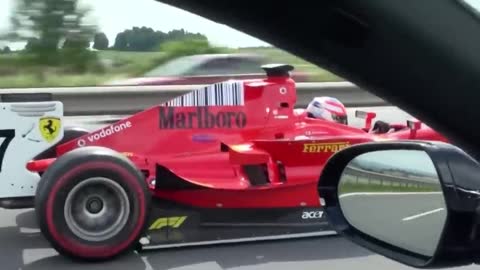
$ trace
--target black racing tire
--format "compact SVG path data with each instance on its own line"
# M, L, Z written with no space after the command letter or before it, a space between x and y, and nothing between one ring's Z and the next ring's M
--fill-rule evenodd
M43 234L53 247L61 254L75 260L90 261L106 261L133 250L146 228L151 200L151 195L143 175L128 158L115 151L102 147L92 146L75 149L59 157L44 173L39 183L35 196L35 209L39 226Z
M56 146L60 145L67 142L78 138L89 133L90 133L90 131L86 129L77 127L65 127L64 131L64 135L62 139L58 142L46 150L42 152L33 158L33 160L38 160L42 159L55 158L56 156Z

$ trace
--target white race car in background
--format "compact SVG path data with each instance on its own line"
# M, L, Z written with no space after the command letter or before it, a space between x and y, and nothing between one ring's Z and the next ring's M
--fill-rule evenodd
M33 200L40 177L38 173L30 172L25 165L39 154L49 149L62 140L64 136L63 117L63 104L58 101L36 101L34 102L0 102L0 120L0 202L0 207L7 208L15 208L24 198L25 202Z

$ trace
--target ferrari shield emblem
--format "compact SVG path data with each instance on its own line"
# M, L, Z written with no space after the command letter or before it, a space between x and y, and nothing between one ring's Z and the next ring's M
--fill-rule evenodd
M45 140L50 143L56 139L60 131L61 126L61 122L60 118L54 117L44 117L39 120L39 123L40 133Z

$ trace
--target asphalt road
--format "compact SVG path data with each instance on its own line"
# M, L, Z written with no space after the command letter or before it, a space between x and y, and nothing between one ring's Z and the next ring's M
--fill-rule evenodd
M180 269L185 270L189 269L202 270L235 269L251 270L256 269L268 270L299 269L305 270L314 269L349 269L390 270L413 269L372 253L338 236L297 240L288 240L203 247L182 248L156 251L151 251L140 255L133 253L118 260L101 264L89 265L73 263L58 255L47 243L37 229L33 210L0 210L0 269L7 270L27 269L32 270L81 269L98 270L129 270L144 269L149 270ZM380 118L389 121L404 121L405 113L389 108L375 108ZM87 118L69 118L67 124L87 127L91 129L100 128L103 124L89 122ZM473 265L455 269L474 269ZM359 125L363 122L353 120L353 125ZM349 110L351 121L354 112ZM376 211L367 211L372 214Z
M412 251L429 256L433 254L437 245L446 220L445 204L442 192L430 193L365 193L353 192L340 196L340 204L347 220L355 227L379 239L405 248ZM375 213L375 215L368 215L368 212Z

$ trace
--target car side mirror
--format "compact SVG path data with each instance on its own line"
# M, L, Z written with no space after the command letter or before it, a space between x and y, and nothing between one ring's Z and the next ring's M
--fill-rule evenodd
M388 141L353 145L334 154L327 162L320 177L318 187L319 196L324 202L325 213L334 229L351 241L372 251L401 263L418 268L435 268L465 265L475 263L480 255L479 250L480 176L479 163L457 147L441 142L405 141Z

